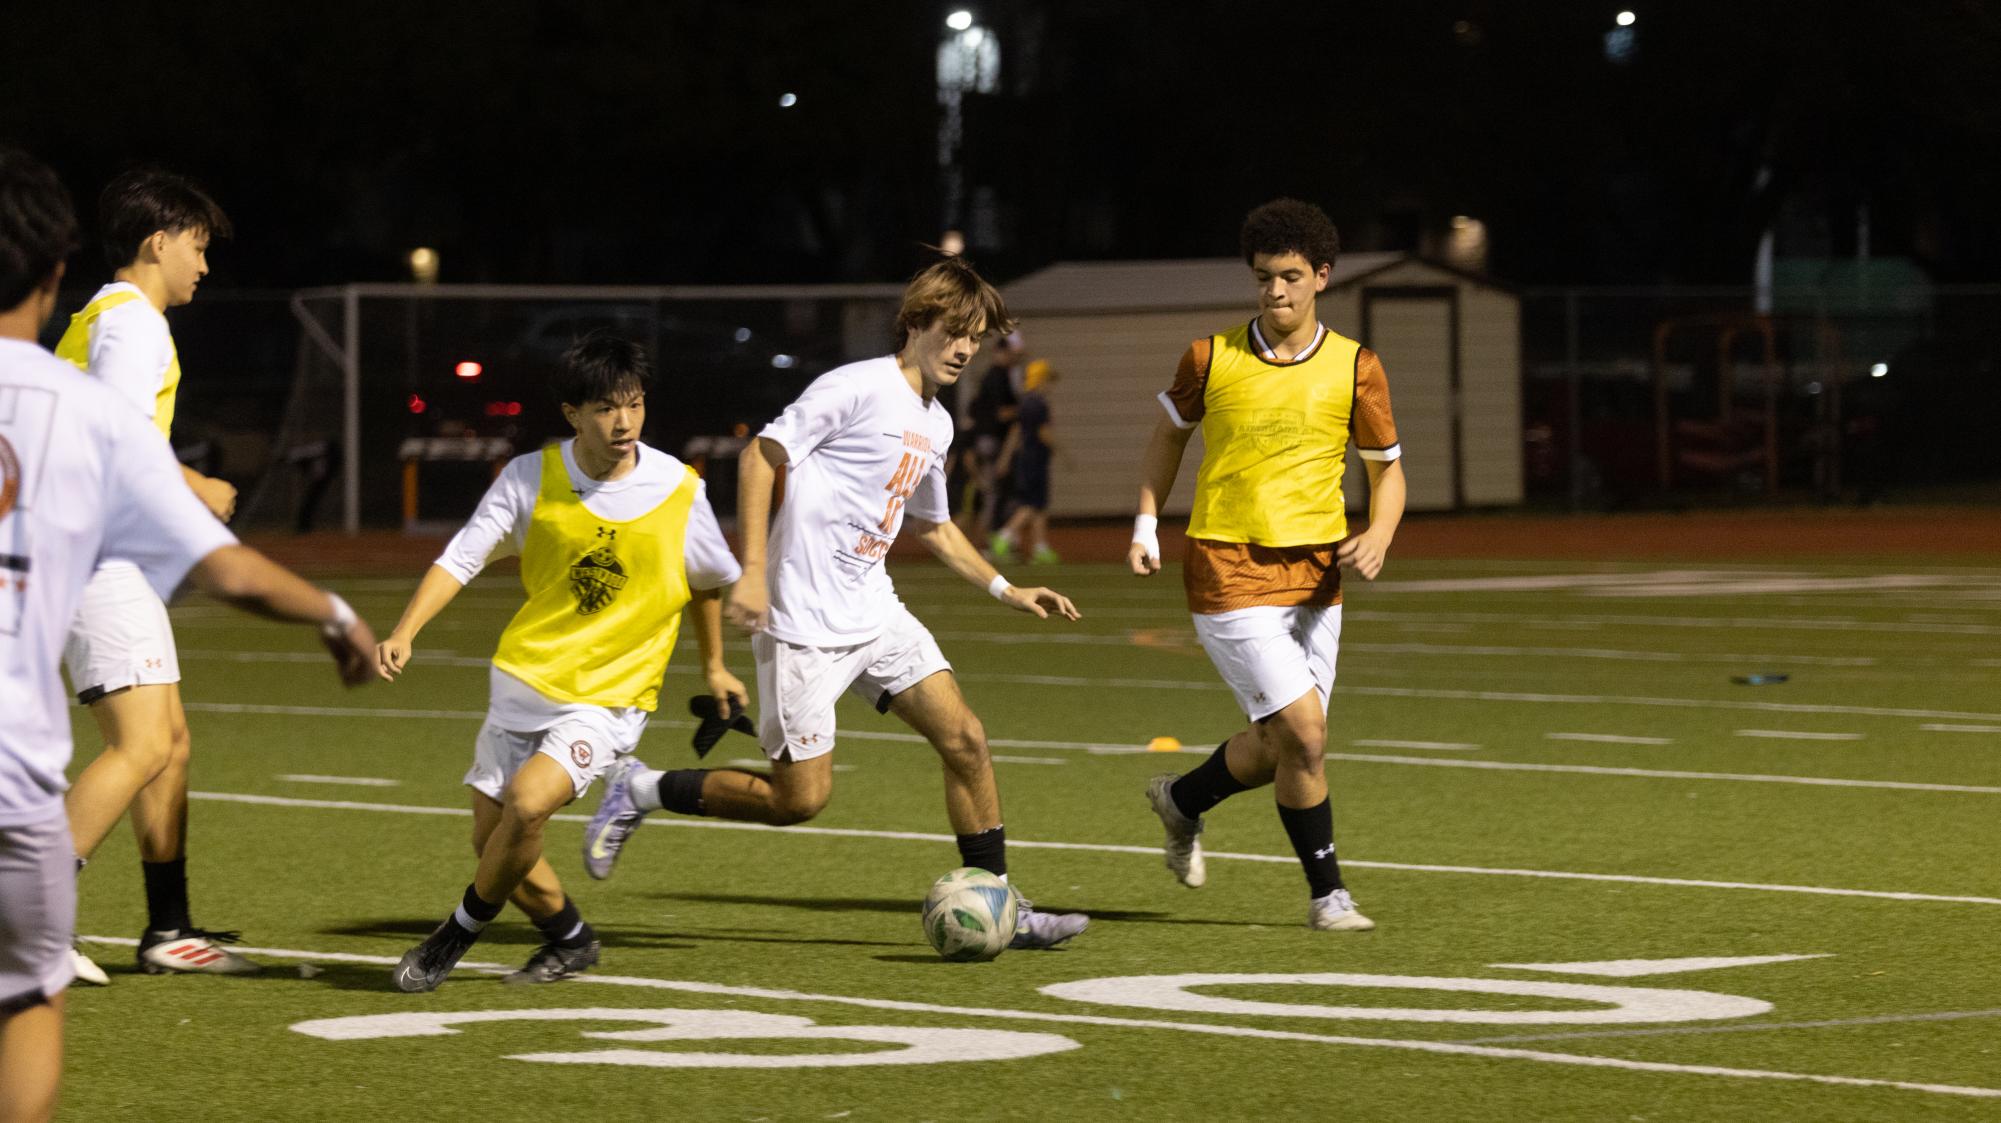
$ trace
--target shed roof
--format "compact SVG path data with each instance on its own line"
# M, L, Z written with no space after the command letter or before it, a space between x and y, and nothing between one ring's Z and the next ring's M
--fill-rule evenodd
M1120 310L1165 310L1238 306L1247 302L1251 285L1239 257L1171 260L1134 260L1099 262L1059 262L1002 287L1011 311L1048 313ZM1447 272L1456 272L1410 253L1350 253L1339 256L1330 277L1329 288L1337 288L1396 265L1411 261Z

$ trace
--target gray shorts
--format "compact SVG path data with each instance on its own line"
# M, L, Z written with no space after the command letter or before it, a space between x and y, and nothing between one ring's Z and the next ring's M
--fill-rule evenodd
M76 853L65 817L60 810L43 822L0 828L0 1016L33 1005L62 992L73 979L72 943L76 908Z

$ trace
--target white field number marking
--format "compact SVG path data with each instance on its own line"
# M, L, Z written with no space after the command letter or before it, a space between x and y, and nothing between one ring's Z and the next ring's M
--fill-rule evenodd
M512 1054L505 1059L552 1064L597 1064L665 1068L812 1068L1013 1060L1078 1049L1076 1041L1057 1034L979 1029L866 1025L818 1025L808 1017L739 1011L683 1009L581 1008L451 1012L416 1012L311 1020L292 1025L293 1031L333 1041L456 1035L458 1025L499 1021L644 1022L649 1028L614 1031L579 1031L587 1039L631 1043L784 1040L861 1042L901 1046L881 1051L810 1054L762 1054L613 1048Z
M1755 1016L1772 1010L1771 1004L1757 999L1697 990L1513 980L1336 973L1280 974L1194 974L1102 978L1044 986L1040 992L1053 997L1100 1004L1208 1014L1498 1025L1641 1024L1719 1020ZM1521 1010L1448 1009L1313 1005L1239 999L1194 993L1192 987L1282 985L1422 990L1535 997L1608 1004L1606 1009Z

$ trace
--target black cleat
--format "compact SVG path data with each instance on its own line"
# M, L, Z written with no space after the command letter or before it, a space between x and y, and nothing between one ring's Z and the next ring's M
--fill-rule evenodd
M433 991L442 983L478 937L466 932L449 917L430 936L402 956L392 976L398 989L405 992L416 993Z
M503 981L510 984L541 984L552 983L582 972L597 964L600 957L601 943L593 939L581 947L566 947L553 943L545 944L535 950L522 969L504 976Z

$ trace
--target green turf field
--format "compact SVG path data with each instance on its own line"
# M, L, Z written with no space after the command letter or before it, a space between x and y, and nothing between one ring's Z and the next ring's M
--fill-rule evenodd
M175 610L195 745L191 872L197 921L241 930L268 970L257 979L144 978L128 967L144 906L130 835L120 830L82 877L79 928L115 982L72 991L65 1118L926 1120L1003 1119L1939 1119L2001 1116L2001 568L1891 560L1866 566L1395 562L1381 583L1351 592L1328 748L1337 830L1351 889L1379 930L1359 935L1308 932L1304 884L1264 791L1235 798L1209 817L1209 886L1187 891L1162 868L1144 782L1200 758L1138 750L1159 735L1204 753L1241 721L1187 626L1174 573L1143 583L1102 566L1033 571L1077 600L1086 618L1075 626L1017 617L930 564L896 566L901 593L938 636L989 731L1006 808L1014 879L1041 907L1090 911L1094 925L1069 948L965 966L937 961L923 942L915 909L931 879L957 864L930 750L859 703L844 703L835 801L807 827L768 831L655 815L604 884L585 878L576 852L595 791L550 829L550 857L606 943L603 964L587 979L529 990L465 968L433 995L393 992L388 966L450 909L472 872L463 773L485 701L485 658L518 596L511 578L483 578L426 632L403 681L346 695L296 633L197 603ZM692 764L680 702L700 681L685 650L641 752L654 765ZM415 575L333 583L386 630ZM519 915L504 914L469 959L513 969L537 941ZM731 734L710 761L757 757L752 740ZM95 753L95 731L78 711L80 761ZM1733 675L1789 674L1784 685L1736 685Z

